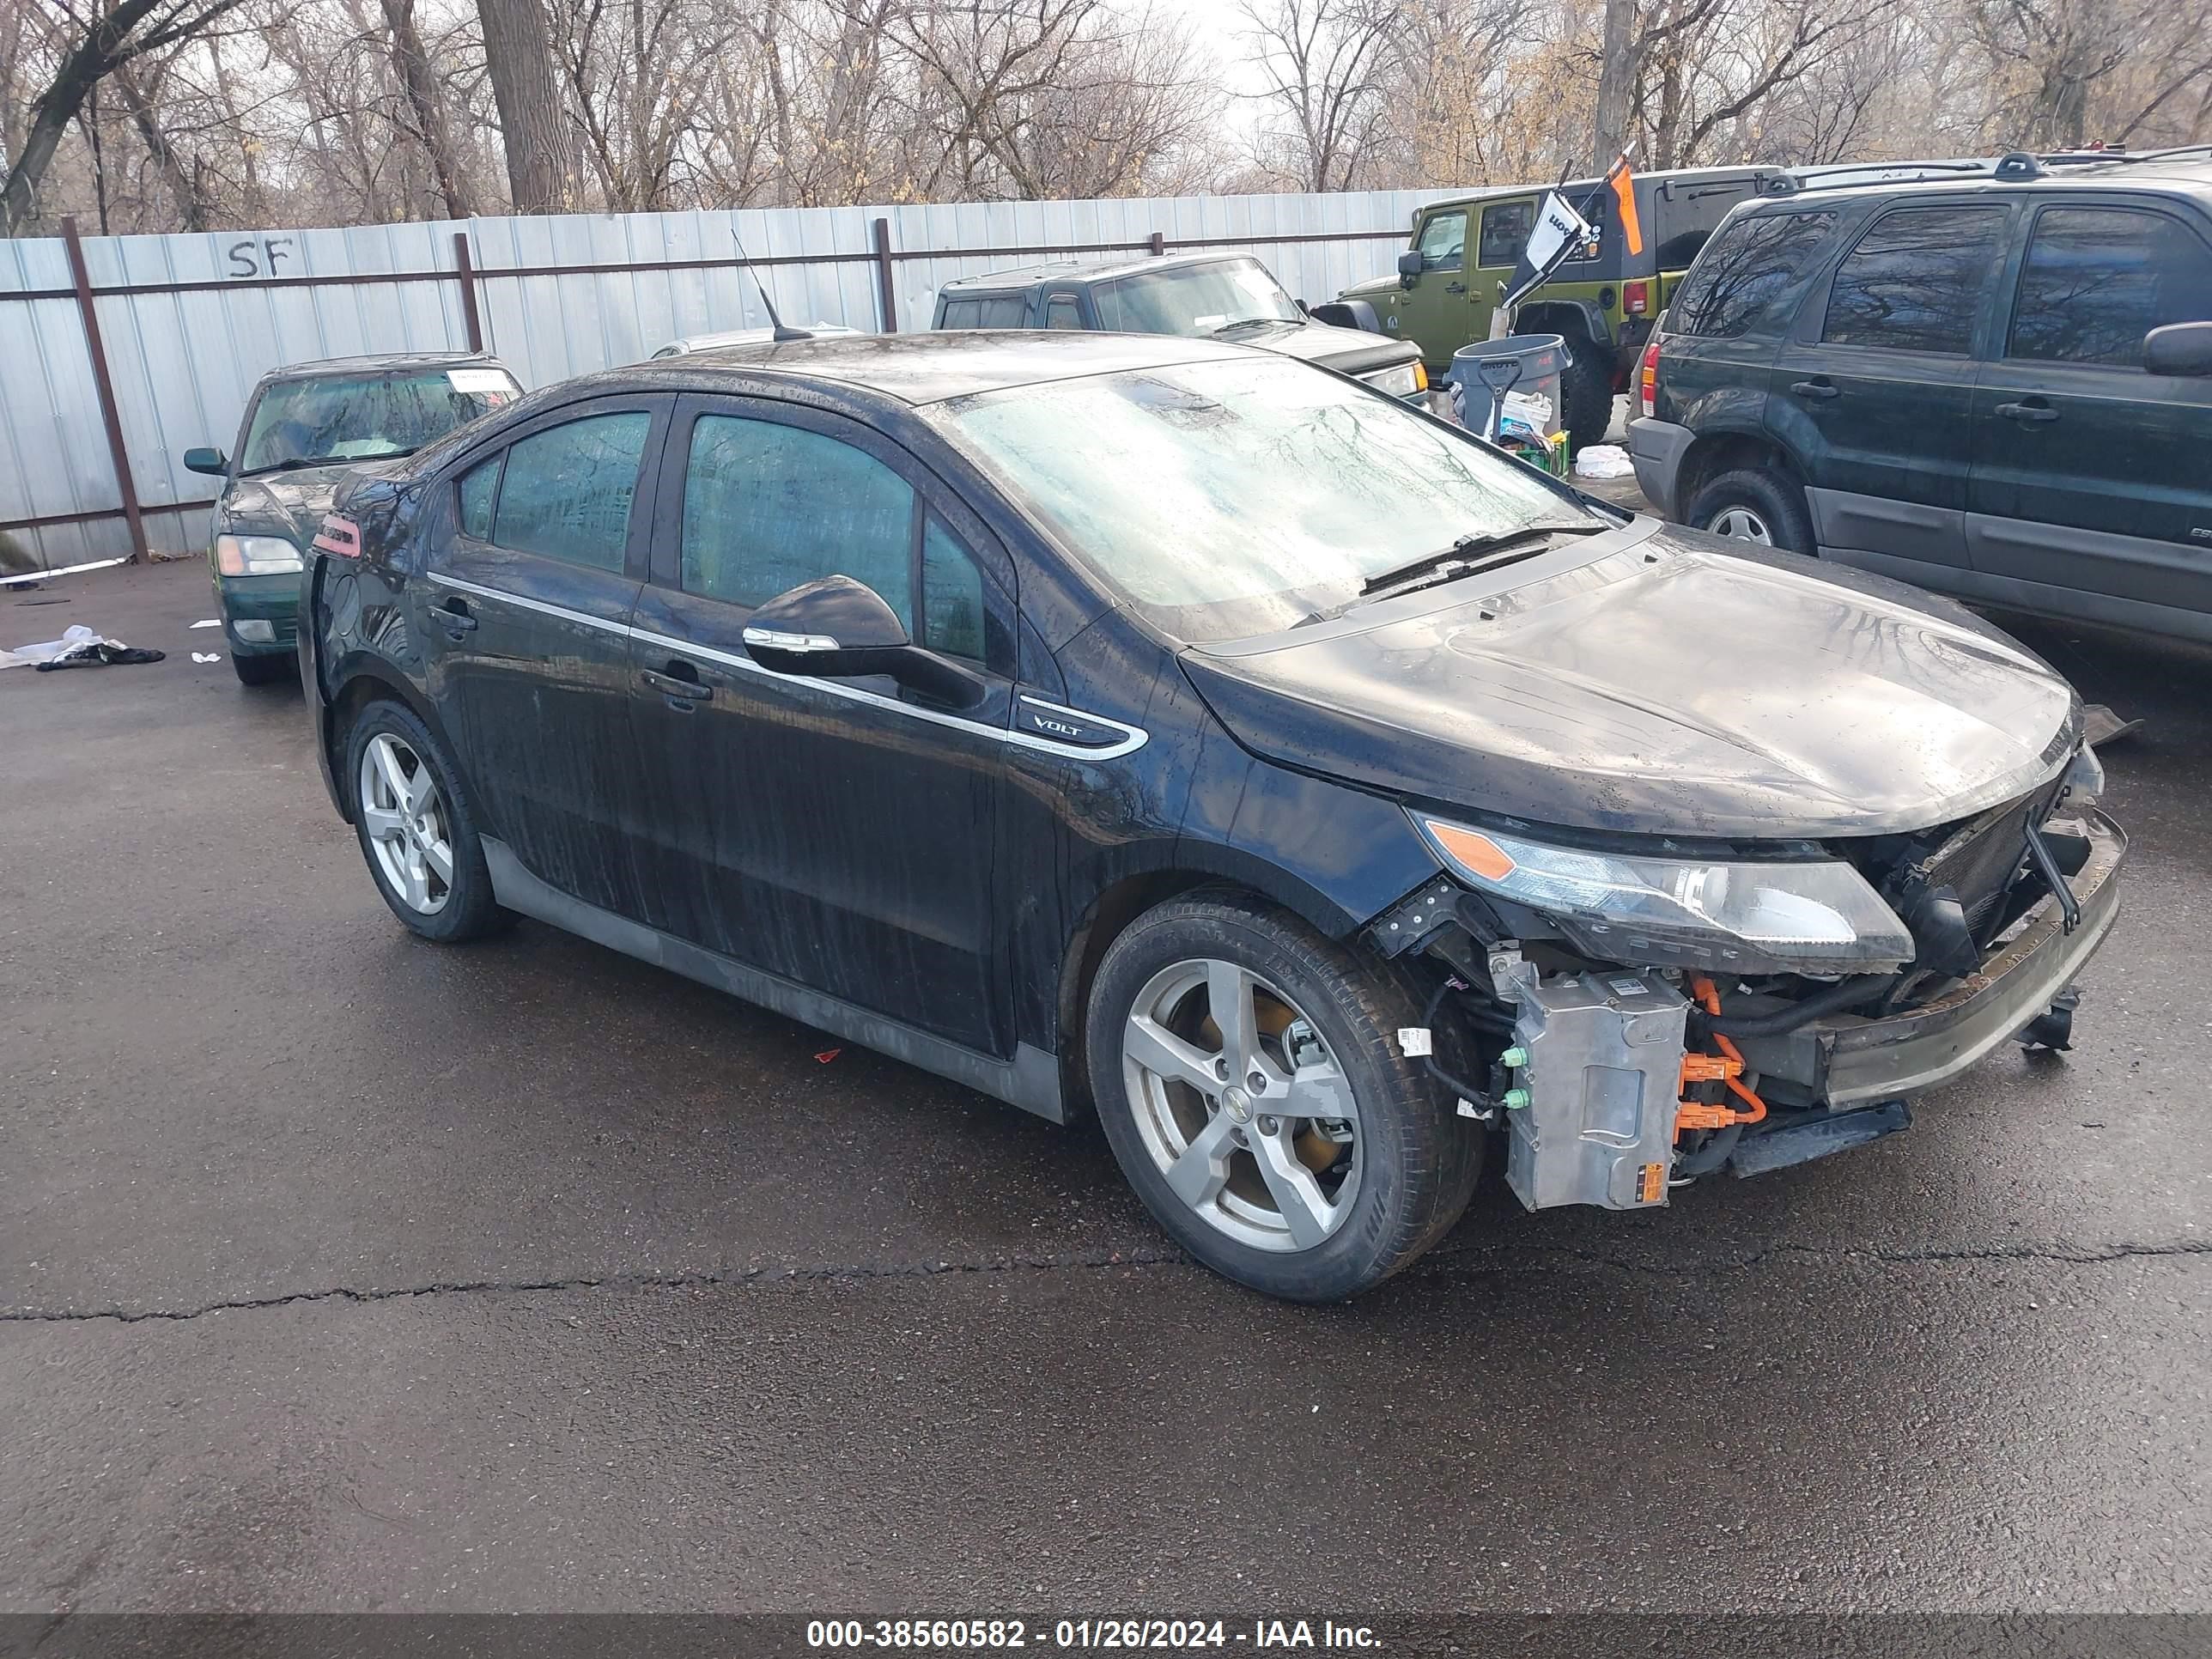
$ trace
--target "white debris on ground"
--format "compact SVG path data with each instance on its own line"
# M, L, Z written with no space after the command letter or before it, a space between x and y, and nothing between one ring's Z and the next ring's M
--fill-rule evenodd
M191 659L197 664L213 664L222 660L220 653L204 653L196 651L191 653Z
M1574 458L1573 471L1577 477L1596 479L1610 479L1627 476L1633 471L1632 463L1626 449L1616 445L1591 445L1579 451Z
M193 622L190 626L191 629L197 629L220 627L220 618L208 618Z
M34 665L40 662L57 659L71 653L101 642L102 636L83 624L73 624L57 640L32 643L11 648L0 648L0 668Z

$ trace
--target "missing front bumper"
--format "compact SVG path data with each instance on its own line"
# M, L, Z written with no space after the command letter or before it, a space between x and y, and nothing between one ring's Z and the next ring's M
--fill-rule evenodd
M2066 931L2057 902L2048 897L2031 911L2022 928L1972 974L1933 1002L1881 1018L1838 1014L1812 1023L1785 1037L1741 1042L1745 1060L1756 1070L1801 1084L1826 1106L1842 1107L1923 1092L1958 1078L2045 1011L2075 980L2110 930L2120 908L2117 875L2126 856L2127 838L2112 820L2093 809L2080 815L2091 846L2089 858L2070 884L2081 914L2072 932Z

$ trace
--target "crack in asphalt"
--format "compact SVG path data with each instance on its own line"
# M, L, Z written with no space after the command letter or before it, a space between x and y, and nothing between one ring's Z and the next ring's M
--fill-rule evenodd
M363 1305L418 1298L635 1289L673 1291L839 1281L856 1282L981 1274L1198 1267L1194 1259L1170 1247L949 1261L749 1267L675 1274L631 1273L532 1279L453 1280L396 1288L331 1288L258 1297L222 1299L185 1309L139 1308L0 1310L0 1323L147 1322L180 1323L214 1315L329 1303ZM1779 1243L1756 1250L1680 1262L1648 1261L1561 1245L1445 1247L1409 1269L1407 1278L1553 1267L1559 1261L1628 1273L1696 1279L1750 1270L1783 1258L1900 1265L2023 1261L2075 1266L2102 1265L2125 1260L2212 1256L2212 1240L2187 1239L2164 1243L2080 1246L2056 1243L1970 1248L1890 1250Z

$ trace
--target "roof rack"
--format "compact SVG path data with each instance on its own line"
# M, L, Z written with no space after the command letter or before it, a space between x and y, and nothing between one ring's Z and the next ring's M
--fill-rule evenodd
M1802 191L1956 179L1988 178L2004 182L2022 182L2049 176L2058 170L2104 164L2152 161L2192 155L2212 155L2212 143L2198 143L2146 151L2099 148L2052 152L2009 151L1994 159L1962 159L1887 162L1840 162L1790 168L1763 182L1762 194L1785 198Z

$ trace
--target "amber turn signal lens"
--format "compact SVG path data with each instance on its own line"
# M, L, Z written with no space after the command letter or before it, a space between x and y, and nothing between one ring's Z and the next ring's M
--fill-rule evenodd
M1447 854L1468 871L1487 880L1501 881L1516 868L1515 860L1486 836L1466 828L1435 820L1425 820L1426 829Z

